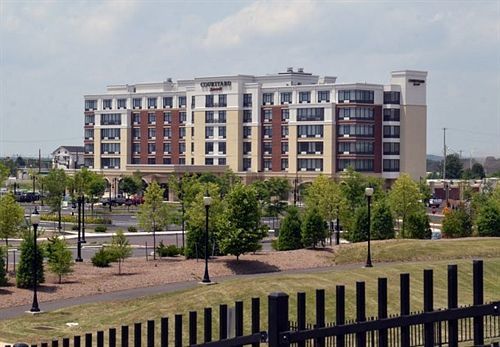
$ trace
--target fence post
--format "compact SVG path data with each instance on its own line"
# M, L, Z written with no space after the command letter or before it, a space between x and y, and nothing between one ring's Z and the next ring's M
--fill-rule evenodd
M147 323L147 347L154 347L155 345L155 321L153 320L148 320Z
M450 309L458 307L458 286L457 265L448 265L448 308ZM448 342L449 346L458 346L458 322L455 318L455 320L448 320Z
M280 340L280 333L284 332L289 330L288 309L288 300L289 298L287 294L282 292L271 293L268 297L268 325L269 329L268 334L268 347L277 347L281 345Z
M127 326L122 326L121 329L121 347L128 347L129 345L129 327Z
M104 347L104 332L102 331L98 331L97 334L97 347Z
M212 310L209 306L204 309L204 342L210 342L212 339Z
M260 300L258 297L254 297L251 301L251 330L252 334L255 333L259 333L260 331ZM251 346L256 347L257 347L261 344L257 343L256 343Z
M85 347L92 347L92 335L91 333L87 333L85 336Z
M424 312L429 312L433 311L433 269L424 269L424 281L423 285L424 295ZM434 322L424 324L424 347L433 347L435 343L434 338Z
M108 344L109 342L109 347L116 347L116 328L110 328L108 333L109 335L109 339Z
M305 330L306 328L306 293L304 292L300 292L298 293L297 294L297 330ZM305 341L302 341L298 342L298 347L304 347L306 346Z
M356 322L361 322L366 321L365 293L365 282L361 281L357 281L356 284ZM356 333L356 347L362 347L366 346L366 333L365 332L361 333Z
M337 285L336 288L336 324L337 326L346 324L345 323L345 287L342 285ZM345 343L344 339L344 335L337 335L336 338L336 346L339 347L344 347Z
M175 339L175 347L182 347L182 315L178 314L176 314L175 317L175 323L174 321L175 327L174 335Z
M62 343L63 347L69 347L70 345L70 339L68 338L63 338L63 339Z
M195 345L197 342L197 312L195 311L190 311L189 314L189 345Z
M400 315L405 316L410 314L410 275L407 273L401 273L400 276ZM410 326L401 326L401 347L410 347Z
M227 338L227 305L222 303L219 307L219 339L222 340Z
M58 340L52 340L51 345L53 347L58 347L59 345L59 344Z
M135 323L134 326L134 347L142 347L142 324L140 323Z
M483 286L483 260L473 260L473 305L480 305L484 303ZM473 319L474 341L474 345L484 345L484 324L483 317L481 316L479 317L474 317Z
M317 289L316 292L316 328L320 328L325 326L325 290L323 289ZM324 347L325 345L325 338L317 338L316 341L316 345L319 347Z
M387 278L378 278L378 319L382 319L387 318ZM378 343L379 347L388 347L388 333L387 329L380 329L378 335Z
M160 342L160 346L163 347L168 347L168 317L162 317L161 320L161 325Z
M243 336L243 301L236 301L235 304L235 336Z
M81 347L81 337L79 336L74 336L73 342L73 346L76 347Z

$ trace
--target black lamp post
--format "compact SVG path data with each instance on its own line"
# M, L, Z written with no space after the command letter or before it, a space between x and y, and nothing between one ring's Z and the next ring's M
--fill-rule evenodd
M205 197L204 195L203 201L205 208L206 215L205 222L205 269L204 276L202 282L203 283L207 284L211 283L209 276L208 269L208 243L209 213L209 209L212 202L212 198L208 195L208 191Z
M179 192L178 197L180 201L181 205L181 210L182 216L181 220L182 232L182 246L184 250L185 248L185 222L184 218L185 212L185 208L183 198L182 178L183 177L179 177Z
M33 299L32 306L30 310L31 313L36 313L40 312L37 296L37 284L38 280L37 265L38 256L37 247L37 229L40 222L40 216L38 211L35 206L35 209L31 215L31 221L33 228L34 236L33 234L34 250L34 254L32 260L32 265L33 287Z
M109 185L109 202L108 200L109 206L109 210L111 213L112 209L112 205L111 207L112 201L112 182L110 178Z
M81 197L77 197L78 220L77 218L78 226L78 230L77 249L77 256L75 260L75 262L82 262L83 260L81 256L81 247L82 242L81 237L81 233L82 229L81 220L82 201Z
M81 243L86 243L85 234L85 196L83 195L82 194L80 198L81 200L81 210L82 214L81 225Z
M372 267L371 254L371 250L370 246L371 240L371 217L370 219L371 198L373 194L373 190L374 191L372 187L368 187L366 188L365 189L365 196L367 197L368 209L368 243L367 258L366 262L365 267Z
M335 245L339 245L340 243L340 223L339 218L340 210L340 206L337 206L336 224L335 241Z
M296 206L297 202L297 190L298 180L298 176L296 173L296 178L295 176L293 183L294 181L294 187L293 198L294 206Z

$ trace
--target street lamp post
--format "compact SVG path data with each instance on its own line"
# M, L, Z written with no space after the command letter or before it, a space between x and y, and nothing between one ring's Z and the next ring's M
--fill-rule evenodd
M181 216L182 236L182 246L184 250L185 248L185 222L184 218L185 212L185 208L183 198L184 198L183 193L182 181L182 177L179 177L179 192L178 197L180 201L181 205L181 212L182 216Z
M38 283L37 262L38 255L37 248L37 229L40 222L40 216L38 211L35 206L35 209L31 215L31 222L33 227L34 253L32 260L32 265L33 287L33 299L32 306L30 310L31 313L36 313L40 312L37 296L37 281Z
M85 234L85 196L83 195L82 194L80 198L81 200L81 209L82 213L81 226L81 243L86 243Z
M294 206L298 205L297 204L297 192L298 194L297 190L298 180L298 176L296 173L296 178L295 176L293 183L294 181L294 191L293 195L294 194L293 198Z
M209 217L209 209L212 202L212 198L208 195L208 190L205 197L204 195L203 201L205 208L205 262L205 269L204 276L202 282L203 283L207 284L211 283L209 276L208 267L208 239Z
M371 254L371 217L370 219L371 198L373 194L373 190L374 191L372 187L369 187L365 188L365 196L367 197L368 209L368 243L367 258L366 262L365 267L372 267Z
M109 202L108 200L109 206L109 210L111 213L112 209L112 205L111 207L112 201L112 182L110 178L109 185Z
M81 256L81 252L82 242L81 236L82 228L81 219L82 201L81 197L77 197L78 220L77 218L78 226L78 230L77 249L77 256L75 260L75 262L82 262L83 260Z
M336 224L335 241L335 245L339 245L340 243L340 224L339 218L340 210L340 206L337 206Z

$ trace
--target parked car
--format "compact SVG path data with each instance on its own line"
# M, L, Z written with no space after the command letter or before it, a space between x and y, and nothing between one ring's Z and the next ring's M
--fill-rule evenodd
M144 198L141 196L134 196L125 200L125 205L130 206L136 206L144 203Z
M111 202L111 206L121 206L125 204L126 204L126 199L122 196L118 196L116 197L112 197L110 201L110 198L102 198L100 201L103 207L104 206L109 206L110 202Z
M439 208L443 201L442 199L435 198L431 198L430 200L429 198L428 206L430 207L434 207Z

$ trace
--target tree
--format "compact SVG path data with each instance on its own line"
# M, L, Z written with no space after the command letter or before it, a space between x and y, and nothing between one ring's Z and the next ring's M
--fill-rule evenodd
M72 272L72 267L74 264L72 257L72 253L67 244L66 240L59 238L55 236L55 237L48 239L47 251L48 261L49 270L58 276L59 284L63 283L62 282L62 276L66 275Z
M0 197L0 236L5 242L7 253L8 251L8 239L14 237L20 233L24 228L25 223L24 216L24 210L15 200L14 196L10 193ZM8 268L9 264L8 257L6 257L5 267L5 271L8 272Z
M481 179L485 178L485 174L484 167L479 163L474 163L472 166L471 170L471 174L473 179Z
M10 172L9 168L2 163L0 163L0 184L2 187L4 182L9 176Z
M34 247L33 233L26 232L20 246L20 251L21 253L20 260L16 275L16 283L17 287L22 288L31 288L33 285L33 276L32 263L35 256ZM38 244L37 249L37 256L35 260L36 264L37 280L38 284L43 283L45 280L44 276L43 259L43 252L42 248Z
M60 232L62 228L61 223L61 215L62 203L66 189L68 181L66 173L63 169L52 169L47 176L44 177L43 180L45 190L48 194L46 200L53 212L58 212L58 229Z
M248 252L254 252L260 248L260 242L267 234L267 230L261 223L261 214L256 192L253 187L237 183L224 199L224 210L219 221L220 225L218 235L221 251L225 253L234 255L239 261L239 256Z
M500 206L496 204L490 200L480 209L478 215L476 223L479 236L485 236L500 237Z
M4 257L6 257L6 252L5 252L3 247L1 245L0 247L0 286L5 286L7 283L7 272L5 269Z
M126 176L121 179L121 180L119 184L119 189L129 196L135 194L137 194L141 188L142 182L138 180L136 176Z
M369 225L368 212L367 207L363 206L357 209L355 214L354 223L352 228L349 232L347 236L351 242L363 242L368 240L368 231Z
M449 238L468 237L472 236L472 219L471 217L462 204L456 210L452 210L444 216L442 223L442 231L444 236Z
M459 156L456 154L450 154L446 156L446 179L458 179L462 177L463 165L460 160ZM441 168L441 173L442 171L442 166Z
M119 267L119 274L121 274L121 264L124 260L132 255L132 248L122 230L118 230L115 235L112 236L112 240L111 245L109 248L110 253L113 255L114 261L118 261Z
M302 242L304 246L316 248L316 245L320 242L324 243L324 241L327 236L327 226L316 207L313 207L306 210L305 216L303 220L302 227Z
M407 228L407 237L414 239L430 239L432 234L432 229L431 231L429 219L424 208L422 208L408 215Z
M388 202L391 209L395 216L402 219L402 224L400 236L403 237L407 237L406 223L408 216L419 211L424 205L420 202L421 196L417 183L413 181L409 175L405 173L400 176L394 183L391 190L388 195Z
M394 219L390 209L385 200L382 200L375 204L373 212L372 223L372 238L381 240L388 239L393 239L395 236L394 223Z
M26 163L24 159L20 156L18 156L15 161L15 163L18 168L23 167L27 166L26 165Z
M302 248L301 231L301 226L302 222L300 217L298 208L294 206L290 206L287 210L287 214L283 220L281 225L279 234L278 239L278 250L282 251L298 249Z

